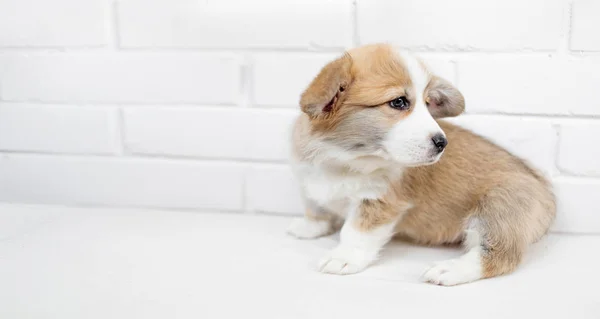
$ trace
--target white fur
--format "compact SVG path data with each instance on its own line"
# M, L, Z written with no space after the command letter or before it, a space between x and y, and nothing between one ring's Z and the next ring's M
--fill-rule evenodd
M414 166L434 163L442 156L434 151L434 146L431 139L435 134L444 134L440 127L430 114L427 108L423 97L425 89L429 82L430 76L415 57L405 52L399 52L413 84L412 88L413 92L412 98L412 112L404 119L398 122L389 132L383 144L387 152L389 152L396 161L407 166Z
M331 221L327 220L314 220L303 218L294 218L287 231L291 235L297 238L304 239L312 239L324 236L330 234L333 230L333 226Z
M483 277L482 268L482 259L481 234L476 230L472 228L467 230L464 244L469 249L467 253L458 258L439 262L424 273L422 277L423 281L445 286L451 286L470 282L478 280Z
M323 208L344 218L350 201L359 201L365 199L374 199L379 198L389 190L389 180L400 177L403 171L401 167L383 158L383 154L353 154L327 142L322 141L315 137L310 143L310 159L299 162L292 158L292 168L300 184L304 197L311 202L306 205L315 206L310 208Z
M321 272L340 275L356 273L361 271L377 259L378 254L382 247L389 241L392 236L396 222L389 223L367 232L363 231L357 230L355 226L355 213L353 212L343 225L340 235L340 244L326 256L319 261L318 267Z
M375 199L380 197L389 189L389 180L384 173L380 173L366 174L339 167L335 169L327 166L316 166L308 164L298 164L295 168L305 196L318 205L344 217L349 200Z

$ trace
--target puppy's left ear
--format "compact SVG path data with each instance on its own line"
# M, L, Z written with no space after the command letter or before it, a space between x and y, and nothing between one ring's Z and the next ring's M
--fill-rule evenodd
M433 76L427 87L425 100L430 113L435 118L453 117L462 113L465 109L465 101L463 96L458 89L454 87L451 83L446 80L436 76Z

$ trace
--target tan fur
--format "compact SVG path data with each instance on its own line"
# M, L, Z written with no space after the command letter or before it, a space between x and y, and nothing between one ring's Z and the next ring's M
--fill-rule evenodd
M349 116L363 109L381 106L390 100L406 92L403 86L410 86L410 78L398 60L393 58L394 53L389 46L367 46L357 50L353 50L325 66L302 95L300 103L304 112L311 116L312 122L312 129L316 131L332 131ZM322 108L333 101L331 112L322 112ZM408 114L397 116L397 121ZM383 108L383 112L389 112L388 108ZM369 74L377 74L377 76L365 76Z
M395 191L393 188L386 196L380 199L370 200L363 200L360 204L358 212L359 216L356 221L356 227L362 231L368 231L389 223L397 221L401 215L409 209L411 205L397 196Z
M491 219L498 221L508 217L520 221L512 226L511 238L524 237L525 242L530 243L539 238L546 230L553 216L544 212L540 205L550 212L554 212L554 198L549 189L549 183L521 160L490 142L466 130L443 121L438 121L450 142L439 162L433 165L407 169L402 180L397 181L394 185L399 197L412 202L415 207L404 216L403 220L398 226L399 232L411 234L413 239L421 243L430 244L439 244L455 242L460 239L460 233L469 216L493 213L499 215ZM483 201L488 201L485 205L493 204L499 207L481 207ZM520 210L514 212L506 211L507 205L516 206L510 208ZM527 213L520 211L536 208ZM525 229L517 229L520 225Z
M555 199L548 181L522 160L482 137L439 119L438 123L445 133L449 143L440 161L433 165L405 169L400 177L390 178L390 190L384 197L374 200L364 200L360 205L356 228L366 231L391 222L403 215L396 227L397 234L423 244L453 244L463 241L465 229L474 228L482 235L482 262L484 277L492 277L512 272L519 263L527 246L545 234L555 217ZM300 117L294 127L294 153L297 160L310 162L320 150L310 146L316 138L342 139L352 146L353 134L384 134L390 127L410 114L397 112L387 107L387 102L400 95L413 96L421 93L411 91L411 81L401 62L386 45L375 45L356 49L325 67L301 97L301 105L306 114ZM432 115L437 118L457 115L464 110L464 98L450 83L433 75L424 95ZM323 112L322 108L331 100L335 102L330 112ZM389 169L383 164L381 170Z

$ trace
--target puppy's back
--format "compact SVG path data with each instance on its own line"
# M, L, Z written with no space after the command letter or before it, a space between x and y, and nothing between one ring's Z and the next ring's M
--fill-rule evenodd
M488 140L467 130L444 121L438 121L447 137L449 143L440 161L433 165L407 169L403 178L396 186L397 192L403 199L414 204L415 209L408 214L398 226L418 241L432 244L454 242L460 239L460 234L470 216L474 214L490 214L489 219L502 221L508 216L495 216L510 214L509 225L499 225L499 227L508 227L520 232L526 242L533 242L545 233L554 219L556 211L555 200L550 184L539 172L524 161ZM520 207L506 212L505 208ZM503 208L494 207L484 208L491 205L496 205Z

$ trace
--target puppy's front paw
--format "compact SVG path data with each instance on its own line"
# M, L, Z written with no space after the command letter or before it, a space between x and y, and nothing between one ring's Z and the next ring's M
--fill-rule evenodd
M459 258L440 262L439 262L425 272L422 277L423 281L439 285L450 286L471 282L479 279L482 277L481 272L481 266L478 260L473 260L466 258Z
M287 233L297 238L302 239L312 239L328 235L332 233L332 226L330 221L324 220L311 220L304 218L294 218L291 223L287 230Z
M343 275L358 273L363 270L372 262L376 259L376 254L362 249L340 245L319 261L318 266L319 271L325 273Z

